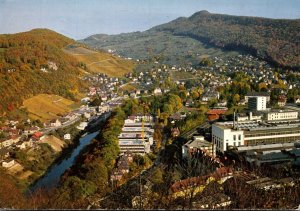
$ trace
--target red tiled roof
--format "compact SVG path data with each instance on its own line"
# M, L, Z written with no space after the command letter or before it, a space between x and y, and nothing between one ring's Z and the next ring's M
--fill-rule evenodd
M221 114L225 114L227 110L223 109L212 109L208 111L207 114L210 115Z
M40 132L36 132L32 135L37 138L38 138L42 136L42 133Z
M217 114L209 114L208 117L209 122L210 121L219 119L220 116Z
M187 178L187 179L176 182L170 188L173 193L176 192L186 189L190 187L194 187L207 184L206 183L206 181L209 177L213 177L217 180L218 180L227 175L231 173L232 173L232 169L227 167L223 167L219 168L213 173L212 174L199 177L197 177Z

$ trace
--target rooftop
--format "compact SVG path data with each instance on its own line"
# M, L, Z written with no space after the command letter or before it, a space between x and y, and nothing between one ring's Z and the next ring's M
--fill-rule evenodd
M296 121L281 121L263 122L251 121L239 122L235 122L235 128L238 130L254 131L258 131L265 130L265 131L283 129L291 129L300 127L300 121L294 120ZM214 124L224 129L233 129L233 121L229 121L225 122L218 122Z
M245 95L247 96L267 96L265 97L270 96L270 94L266 92L250 92Z
M197 138L189 141L184 145L190 148L205 147L209 147L213 144L212 143L205 140L204 141L204 136L203 139L201 139Z

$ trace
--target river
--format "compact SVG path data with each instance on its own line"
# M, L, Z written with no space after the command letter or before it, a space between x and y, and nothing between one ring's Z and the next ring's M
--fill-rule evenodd
M45 176L41 178L31 187L28 189L32 192L40 188L50 189L56 186L58 183L62 174L69 168L73 165L77 156L83 148L91 142L99 133L99 131L93 133L91 133L84 136L79 139L79 144L76 148L75 147L71 153L72 154L60 162L54 165L46 172Z

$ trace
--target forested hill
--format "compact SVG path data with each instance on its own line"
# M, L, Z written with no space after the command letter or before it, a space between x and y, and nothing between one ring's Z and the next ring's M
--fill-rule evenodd
M75 41L53 31L46 29L36 29L28 32L13 34L6 34L0 35L0 113L11 111L22 105L23 100L40 93L51 93L56 94L73 99L83 82L79 79L81 73L78 62L74 58L67 54L62 49L63 47L75 42Z
M148 54L150 48L154 48L154 53L165 54L170 57L177 53L168 51L166 47L168 43L162 41L167 35L169 44L174 37L181 38L182 40L193 39L199 42L220 48L230 50L242 50L269 61L280 66L290 67L300 70L300 20L266 19L268 18L249 17L214 14L204 11L200 11L187 18L180 18L165 24L154 27L147 31L116 35L109 36L105 35L94 35L82 41L94 47L105 48L112 48L114 47L122 53L129 53L139 48L140 51L138 55ZM179 51L188 51L193 50L190 45L182 45ZM155 45L161 44L162 47L155 50ZM181 44L178 40L173 45ZM142 45L146 46L143 50L141 47ZM152 45L148 45L150 41Z

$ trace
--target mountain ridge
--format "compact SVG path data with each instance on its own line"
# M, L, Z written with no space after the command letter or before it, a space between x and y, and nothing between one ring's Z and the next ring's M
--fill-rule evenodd
M300 70L300 49L299 45L300 29L300 19L276 19L246 16L238 16L210 13L207 11L199 11L188 17L180 17L167 23L156 26L142 32L137 32L115 35L108 35L100 37L96 35L92 35L80 41L92 47L108 49L109 48L120 48L119 53L125 56L126 52L130 57L134 56L130 53L130 49L134 51L139 48L135 55L140 55L147 54L147 50L140 46L147 46L148 41L145 36L151 37L153 43L164 45L159 39L167 34L172 40L174 36L180 36L193 39L201 42L206 45L210 45L225 50L229 50L246 51L277 66L282 67ZM158 37L154 37L159 33L164 34ZM191 50L186 47L185 51ZM159 53L158 49L155 53ZM176 55L172 54L169 57ZM97 40L91 40L92 38Z

